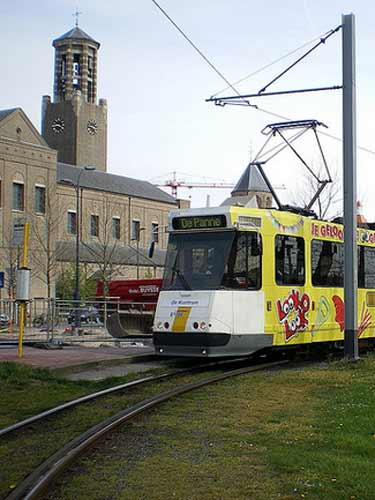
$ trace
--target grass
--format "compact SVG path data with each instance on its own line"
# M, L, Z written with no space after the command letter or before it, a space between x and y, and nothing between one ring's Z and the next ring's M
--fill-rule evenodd
M136 390L102 397L97 401L89 402L72 411L67 411L55 416L51 417L42 423L36 423L12 435L0 438L0 498L4 498L17 483L42 461L64 444L81 432L137 400ZM131 380L140 376L135 373L130 374L125 377L117 377L98 382L78 381L69 381L58 376L46 369L35 369L22 365L10 362L0 363L0 391L1 395L0 414L0 427L3 427L61 403L104 388Z
M108 382L104 383L80 382L71 382L56 375L48 369L32 368L25 365L11 362L0 362L0 388L1 394L0 417L0 427L4 427L10 424L63 402L80 396L105 386Z
M132 422L98 445L57 483L49 498L74 498L137 500L162 500L166 499L187 500L265 500L272 499L291 500L303 498L318 500L375 500L375 476L373 469L375 454L375 356L370 356L358 363L336 363L326 366L243 376L204 388L167 403Z

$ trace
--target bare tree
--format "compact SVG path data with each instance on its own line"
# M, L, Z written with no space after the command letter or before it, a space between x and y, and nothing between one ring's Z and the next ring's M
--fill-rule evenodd
M114 220L116 217L116 205L112 204L107 200L103 200L102 207L100 211L100 216L93 220L94 227L92 228L94 233L96 233L95 239L87 242L81 241L93 259L97 268L97 274L102 283L104 307L104 321L106 324L107 310L107 303L109 288L109 282L121 266L116 260L116 256L120 242L119 234L115 234L116 230Z
M54 185L49 185L45 190L44 207L40 207L40 213L31 212L28 217L31 222L31 232L30 259L32 266L35 270L38 278L46 285L48 303L52 297L53 284L59 272L58 260L59 252L56 244L58 232L58 228L64 216L64 210L56 208L56 194Z
M13 245L13 226L9 226L6 230L4 237L2 251L3 261L5 266L4 285L7 291L9 299L15 298L16 286L16 278L17 258L19 250L16 246Z
M325 219L329 218L332 219L341 215L342 215L342 199L341 195L342 187L336 171L332 176L332 182L328 183L318 197L312 208L316 212L319 219ZM306 177L302 188L296 196L294 203L299 206L306 206L317 192L320 187L320 184L316 178L308 176L310 177ZM316 177L321 178L323 172L319 171Z

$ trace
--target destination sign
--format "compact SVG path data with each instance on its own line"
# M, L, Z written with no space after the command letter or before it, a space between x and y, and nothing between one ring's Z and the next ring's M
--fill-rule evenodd
M222 215L197 216L177 217L173 218L172 223L173 229L178 230L210 229L223 228L227 226L226 219L226 215L220 214Z

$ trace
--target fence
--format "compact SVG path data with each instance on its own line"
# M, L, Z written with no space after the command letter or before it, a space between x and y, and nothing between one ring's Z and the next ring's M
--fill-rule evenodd
M129 334L140 335L151 332L151 326L156 303L122 302L117 298L108 300L98 299L80 301L37 298L27 303L25 322L25 340L37 339L43 341L60 340L72 342L78 338L82 342L101 342L105 340L113 342L113 338L122 338ZM5 299L0 301L0 335L2 339L12 337L18 329L18 304L14 301Z

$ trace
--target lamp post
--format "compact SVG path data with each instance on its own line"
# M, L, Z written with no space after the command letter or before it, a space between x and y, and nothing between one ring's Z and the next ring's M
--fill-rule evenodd
M79 272L80 254L80 235L81 231L80 214L80 183L83 172L88 171L92 171L97 168L94 166L85 166L80 169L77 179L76 183L70 179L63 179L61 182L64 184L74 187L76 194L76 241L75 264L75 286L73 294L73 300L76 306L75 315L75 328L78 329L81 323L80 304L80 276Z
M141 231L145 230L145 228L143 227L138 227L137 234L136 233L132 239L132 241L136 240L136 276L138 280L139 278L139 274L140 256L139 249L140 237Z

